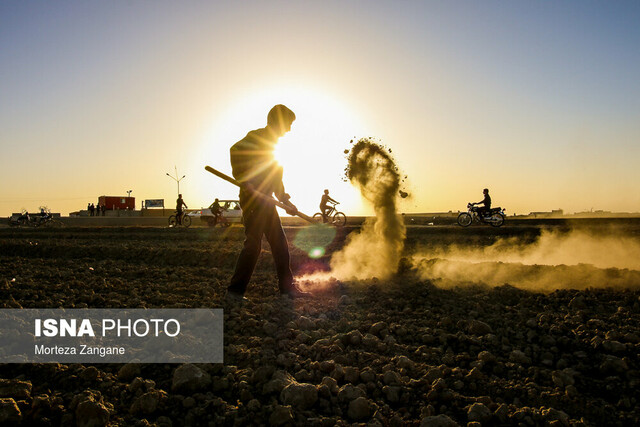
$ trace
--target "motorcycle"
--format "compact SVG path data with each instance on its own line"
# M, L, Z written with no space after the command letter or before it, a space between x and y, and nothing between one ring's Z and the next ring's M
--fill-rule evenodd
M25 211L23 211L21 215L18 216L14 215L10 217L9 218L9 224L16 227L25 226L31 225L33 223L31 217L29 213Z
M41 215L33 215L30 217L31 225L35 227L39 227L41 226L51 228L58 228L63 226L62 222L56 219L48 212L41 212Z
M13 216L9 218L9 223L11 226L18 227L26 226L33 227L62 227L63 223L57 219L56 219L48 212L42 212L39 214L31 214L27 211L23 211L21 215L17 216Z
M492 208L487 212L481 215L475 203L467 203L468 212L463 212L458 215L457 222L461 227L467 227L473 223L473 222L484 223L488 224L494 227L499 227L503 225L505 221L505 209L499 208L501 207Z

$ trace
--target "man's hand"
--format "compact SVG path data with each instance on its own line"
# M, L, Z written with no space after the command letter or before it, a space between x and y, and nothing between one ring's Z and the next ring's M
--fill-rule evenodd
M295 216L298 212L297 207L290 202L285 203L285 204L287 207L286 212L290 215Z

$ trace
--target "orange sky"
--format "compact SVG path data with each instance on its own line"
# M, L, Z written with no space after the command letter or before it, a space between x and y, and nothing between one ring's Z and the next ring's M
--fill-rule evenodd
M637 77L640 61L640 8L636 2L616 2L615 7L597 3L457 2L240 2L232 5L209 2L69 2L63 4L11 2L0 3L4 23L0 29L0 142L2 149L0 212L2 216L43 205L64 214L84 207L101 195L125 195L129 189L138 200L164 198L173 206L177 184L165 175L177 166L185 200L190 207L208 206L214 197L233 198L236 190L203 171L206 164L229 172L228 148L250 130L265 125L267 110L276 103L286 103L299 116L290 133L280 142L286 187L301 210L315 213L322 189L329 188L347 214L370 213L355 190L341 179L345 162L344 151L352 137L375 137L392 149L400 168L408 175L411 198L401 204L403 212L463 210L467 202L481 200L483 187L490 187L494 203L506 207L508 214L558 209L570 212L594 209L640 212L640 167L640 81Z

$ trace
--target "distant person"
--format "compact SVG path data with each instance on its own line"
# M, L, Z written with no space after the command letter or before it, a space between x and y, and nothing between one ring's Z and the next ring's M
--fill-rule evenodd
M106 208L106 204L102 204L101 207L101 212L102 216L105 216Z
M334 204L340 203L333 199L329 196L329 190L325 188L324 193L321 197L320 208L321 214L322 212L323 222L326 223L327 221L327 214L331 211L332 207L328 206L327 205L328 201Z
M220 205L219 200L220 199L216 198L211 206L211 211L214 217L214 224L216 224L221 220L222 216L223 209Z
M40 221L44 221L50 218L51 216L49 212L44 208L41 208L40 211Z
M214 201L214 202L211 207L212 212L214 215L218 215L222 210L222 208L220 205L219 200L217 197Z
M18 222L19 224L28 225L30 221L30 217L29 212L25 210L20 216L18 219Z
M90 216L94 216L95 214L95 205L92 203L91 202L90 209Z
M182 194L179 194L176 203L176 221L178 225L181 225L182 223L183 210L182 208L188 209L187 205L185 203L182 198Z
M266 127L250 131L246 136L231 147L230 155L233 177L241 183L239 197L246 237L227 291L226 299L230 302L245 300L244 295L261 251L262 236L265 236L270 246L276 267L280 294L293 298L310 295L298 288L294 283L287 240L274 204L266 199L274 194L283 203L288 206L287 213L295 216L297 209L291 202L282 182L283 171L276 161L273 152L279 139L287 133L296 117L294 113L284 105L276 105L268 113Z
M477 211L480 217L483 217L490 212L491 206L491 198L489 195L489 191L486 187L483 191L484 199L481 201L473 204L477 205L482 204L483 206L478 208Z
M87 215L90 216L91 216L91 203L88 203L87 208Z

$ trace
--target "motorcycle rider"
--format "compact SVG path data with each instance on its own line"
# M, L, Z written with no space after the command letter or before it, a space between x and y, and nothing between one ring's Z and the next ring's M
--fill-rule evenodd
M45 222L49 219L50 215L49 214L44 208L45 207L41 207L39 217L37 217L37 221L35 221L39 224L41 224Z
M485 216L486 215L490 213L491 205L491 198L489 195L489 191L486 187L483 191L483 193L484 197L482 201L474 203L474 205L477 205L482 204L483 206L477 208L477 212L480 218L484 218Z
M30 215L28 211L24 211L20 217L18 218L18 222L24 225L25 225L29 224L31 220Z
M222 212L223 210L219 203L219 199L217 197L211 207L211 211L214 217L215 224L221 221L222 219Z

